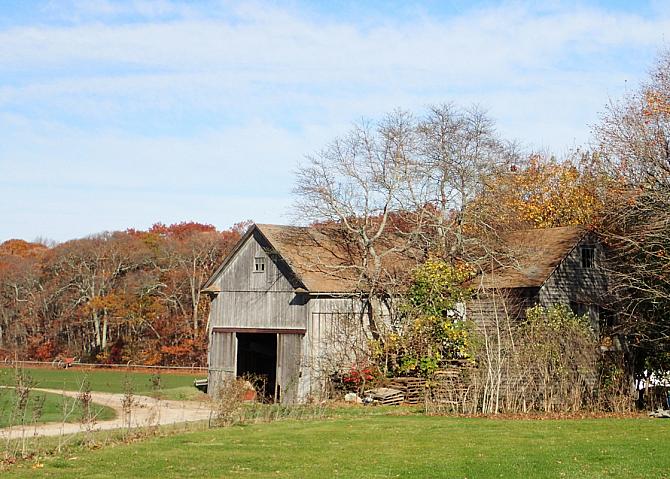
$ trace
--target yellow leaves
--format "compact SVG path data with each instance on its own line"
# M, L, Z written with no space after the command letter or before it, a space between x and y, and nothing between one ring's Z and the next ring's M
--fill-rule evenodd
M415 281L420 282L431 283L435 285L439 288L443 288L460 284L473 275L473 269L468 265L462 262L452 264L440 259L430 258L427 261L415 270Z
M517 167L511 171L498 174L491 179L488 188L480 202L483 206L491 209L494 215L501 216L499 212L504 211L503 215L508 221L515 219L519 223L539 228L580 224L589 224L604 211L604 192L610 183L609 179L594 171L589 165L581 164L579 168L569 161L560 162L552 158L547 160L535 154L524 167Z

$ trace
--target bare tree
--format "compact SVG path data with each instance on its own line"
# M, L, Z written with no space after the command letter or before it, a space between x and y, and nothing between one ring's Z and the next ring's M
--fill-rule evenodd
M494 122L481 107L473 106L467 109L460 109L450 103L431 107L417 125L417 143L420 167L426 187L428 203L433 206L430 231L436 235L428 241L437 239L437 243L449 257L462 257L473 243L480 243L480 238L472 238L474 230L481 232L488 229L485 220L477 214L477 210L469 207L481 192L486 178L502 167L514 162L518 155L514 144L501 140L496 133Z
M481 191L484 179L502 165L508 164L518 156L514 145L503 141L496 134L493 122L481 108L460 109L448 104L430 107L424 117L418 118L397 109L377 124L365 123L356 126L345 136L335 140L323 150L307 158L307 163L298 168L296 189L296 214L311 221L337 223L360 249L359 273L366 287L375 287L383 277L383 257L413 247L423 251L437 249L440 253L454 257L462 257L473 231L472 224L482 220L468 207ZM391 236L395 241L383 243Z
M420 118L399 109L387 115L377 123L365 122L355 126L347 135L336 139L322 150L310 156L297 172L295 216L326 227L328 236L345 245L351 257L330 272L341 277L344 268L357 279L359 292L369 307L369 326L373 336L383 342L390 325L402 326L391 301L405 285L412 268L430 257L445 257L452 261L489 258L491 250L480 235L491 232L470 205L481 191L485 178L498 168L511 162L516 156L515 146L501 140L496 134L493 122L481 108L460 109L452 105L431 106ZM320 270L329 269L326 264Z
M366 297L369 310L369 325L374 334L380 334L384 327L378 300L394 286L394 276L388 266L389 258L406 250L410 246L411 232L402 227L412 224L415 229L415 221L406 222L401 213L407 212L403 201L412 194L412 186L417 175L414 158L415 120L409 113L397 110L376 124L363 123L354 127L346 136L336 139L323 150L307 157L307 162L297 170L297 182L294 190L297 196L296 206L301 218L320 223L327 223L330 227L330 238L341 241L351 253L348 264L340 266L332 274L342 274L342 268L349 269L348 274L356 278L359 291Z
M620 189L613 192L611 200L612 210L607 220L605 233L612 252L609 264L611 280L610 285L614 307L625 315L625 320L618 323L618 331L636 337L634 343L660 352L659 341L670 345L670 324L667 320L670 309L670 209L670 50L660 55L647 81L636 90L617 102L611 102L595 131L601 151L612 175L620 179Z

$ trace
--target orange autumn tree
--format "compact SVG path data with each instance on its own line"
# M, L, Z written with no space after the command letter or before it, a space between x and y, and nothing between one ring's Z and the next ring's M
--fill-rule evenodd
M569 160L558 161L553 157L547 158L540 155L531 155L524 165L511 165L503 171L499 170L487 178L483 191L471 207L477 209L482 216L488 218L488 223L501 229L542 228L582 224L592 225L598 222L605 208L607 191L615 187L615 181L604 175L599 165L598 155L584 155L576 162Z
M145 231L132 230L101 233L59 244L48 245L17 240L0 243L0 359L17 355L23 359L51 360L58 356L76 356L84 360L111 363L128 362L170 365L204 363L206 356L206 323L208 302L200 296L201 286L242 234L243 224L220 232L213 226L189 221L170 225L157 224Z

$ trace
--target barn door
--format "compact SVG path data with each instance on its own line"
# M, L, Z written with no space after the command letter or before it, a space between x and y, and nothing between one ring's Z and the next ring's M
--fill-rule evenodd
M278 364L277 381L279 400L281 404L291 404L297 402L298 398L298 388L300 376L301 352L301 347L303 335L299 334L282 334L278 334L277 353Z
M221 332L213 331L211 337L211 342L209 350L209 367L208 392L215 394L222 385L224 381L235 378L236 368L237 340L234 332Z

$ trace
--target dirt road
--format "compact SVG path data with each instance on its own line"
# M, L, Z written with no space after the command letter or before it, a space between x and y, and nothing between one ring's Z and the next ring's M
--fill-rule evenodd
M210 418L210 410L208 402L160 400L144 396L134 396L131 411L129 417L123 409L124 394L120 394L97 392L91 392L91 398L93 402L115 409L117 415L116 419L96 422L87 429L94 431L115 429L127 427L130 423L131 428L205 420ZM67 435L86 431L87 427L80 423L66 423L58 422L0 429L0 439L40 436L50 436ZM41 391L73 397L77 397L79 393L75 391L65 391L46 389L34 389Z

